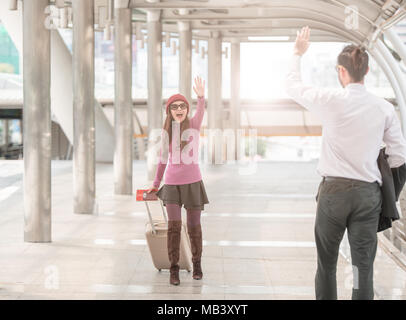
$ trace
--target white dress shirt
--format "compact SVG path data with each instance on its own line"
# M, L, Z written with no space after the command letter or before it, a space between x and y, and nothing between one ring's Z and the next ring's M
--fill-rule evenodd
M293 55L291 67L286 79L286 91L295 101L310 111L318 115L322 123L322 145L321 154L317 170L321 176L341 177L371 182L377 181L381 184L381 175L377 165L377 160L381 146L385 144L389 164L392 168L402 166L406 161L406 142L402 133L399 120L391 103L367 91L364 85L359 83L351 83L341 89L325 89L302 84L300 67L301 56Z

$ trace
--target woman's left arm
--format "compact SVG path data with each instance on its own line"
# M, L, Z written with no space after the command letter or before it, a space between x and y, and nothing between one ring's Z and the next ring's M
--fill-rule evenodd
M192 127L199 129L200 129L202 121L204 116L205 110L205 100L204 96L200 97L198 95L197 102L197 107L194 115L191 119Z
M197 106L196 111L194 115L191 119L191 123L194 128L200 129L202 121L204 116L205 108L204 90L205 86L205 81L200 78L201 77L196 77L195 80L195 84L193 88L193 89L197 96Z

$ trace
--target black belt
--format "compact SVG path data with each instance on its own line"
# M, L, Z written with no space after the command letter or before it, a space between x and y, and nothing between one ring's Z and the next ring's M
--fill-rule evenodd
M354 182L358 183L371 184L378 183L377 181L371 182L364 181L360 180L353 179L341 177L337 177L327 176L328 177L323 177L323 181L343 181Z

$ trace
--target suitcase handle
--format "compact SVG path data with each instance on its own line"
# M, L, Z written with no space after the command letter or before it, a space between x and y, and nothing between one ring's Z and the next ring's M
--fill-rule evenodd
M153 234L156 234L156 229L153 222L152 217L148 203L150 201L159 201L162 211L163 216L166 224L168 227L168 221L166 213L163 205L162 202L156 195L152 197L147 195L149 195L146 190L140 189L141 190L137 190L137 195L136 200L139 201L144 201L146 206L148 215L152 230Z
M152 230L153 234L156 234L156 229L153 222L152 217L148 203L148 201L145 201L145 203L147 210L148 215ZM160 204L162 211L165 222L168 227L168 222L167 217L165 211L165 210L161 201L162 200L158 200Z

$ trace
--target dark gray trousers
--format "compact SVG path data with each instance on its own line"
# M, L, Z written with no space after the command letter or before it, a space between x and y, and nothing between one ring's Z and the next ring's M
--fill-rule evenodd
M328 178L320 183L318 195L316 198L318 203L315 226L315 237L317 249L317 269L315 280L316 299L337 299L336 270L340 243L347 228L348 239L349 239L354 276L352 299L373 299L374 295L373 286L373 265L377 248L377 229L382 200L380 188L377 182L371 183L343 178Z

